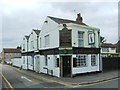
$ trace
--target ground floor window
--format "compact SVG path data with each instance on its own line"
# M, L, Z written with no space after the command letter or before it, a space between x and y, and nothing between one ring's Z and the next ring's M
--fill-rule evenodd
M59 58L55 57L55 67L59 67Z
M25 56L23 56L23 64L25 64Z
M45 56L45 66L49 65L48 64L47 56Z
M96 66L97 65L96 60L96 55L91 55L91 66Z
M76 61L76 67L83 67L87 66L87 61L86 63L87 55L77 55L76 58L77 56Z

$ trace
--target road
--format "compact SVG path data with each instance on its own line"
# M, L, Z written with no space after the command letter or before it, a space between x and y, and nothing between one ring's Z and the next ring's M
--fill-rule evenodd
M12 86L14 88L62 88L66 86L53 82L45 81L41 80L43 79L40 80L39 78L39 80L33 77L28 76L18 72L14 70L14 69L7 65L3 65L2 68L2 73L4 76Z
M61 89L65 88L65 89L66 90L66 88L114 88L118 88L118 79L114 79L112 80L99 83L89 84L84 85L80 85L74 86L75 85L71 86L70 84L70 87L65 85L66 84L62 84L55 82L49 81L49 80L47 81L40 78L38 79L34 77L31 77L29 74L29 76L25 74L23 74L17 71L12 67L7 65L3 65L2 68L2 73L5 78L6 78L9 83L10 81L11 87L16 88L63 88ZM0 81L2 80L3 87L7 87L6 82L3 82L5 81L1 79ZM9 86L10 88L10 85Z

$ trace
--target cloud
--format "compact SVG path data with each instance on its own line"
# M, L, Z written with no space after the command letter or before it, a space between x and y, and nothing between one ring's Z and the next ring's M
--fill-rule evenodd
M22 39L24 35L29 34L33 30L31 29L36 28L41 29L41 28L46 17L47 16L53 16L57 17L70 19L74 20L76 19L74 10L75 10L77 14L79 11L82 15L83 19L86 24L100 28L101 32L101 36L102 35L106 38L108 42L116 43L117 41L117 34L118 28L117 30L118 24L117 22L118 20L117 2L93 2L95 1L89 2L91 1L83 2L60 2L52 1L54 2L49 2L42 0L43 1L35 0L11 0L3 0L2 5L0 5L3 9L2 10L3 15L2 20L2 25L3 43L3 47L15 47L21 44ZM12 2L9 2L10 1ZM19 2L16 2L17 1Z
M54 3L52 4L53 8L59 9L60 10L64 12L64 13L67 12L71 12L71 14L75 16L73 13L74 9L75 10L77 14L79 11L82 15L84 22L89 25L92 26L100 28L101 32L101 36L102 35L106 38L108 42L116 43L117 42L118 34L118 9L117 4L119 3L115 2L78 2L80 3L76 2L60 2L62 3L57 2L59 3ZM114 40L113 38L114 36Z

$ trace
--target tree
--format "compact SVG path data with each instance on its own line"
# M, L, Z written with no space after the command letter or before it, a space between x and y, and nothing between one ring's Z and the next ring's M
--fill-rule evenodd
M106 42L106 41L105 37L101 36L100 37L100 43L102 44Z

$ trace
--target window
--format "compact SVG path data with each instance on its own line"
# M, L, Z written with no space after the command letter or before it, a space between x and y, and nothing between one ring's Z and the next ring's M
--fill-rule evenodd
M59 58L55 57L55 67L59 67Z
M23 44L23 51L25 51L25 44Z
M96 66L96 55L91 55L91 66Z
M50 43L49 39L49 35L46 35L45 38L45 47L49 47L49 43Z
M102 52L109 52L109 48L102 48Z
M78 31L78 47L83 47L84 45L84 32Z
M45 66L49 65L48 64L47 56L45 56Z
M42 45L41 41L41 37L40 40L40 49L41 47L41 43Z
M25 64L25 56L23 56L23 64Z
M87 66L86 59L86 55L77 55L76 63L76 67L83 67Z
M34 49L34 41L31 41L31 49Z

